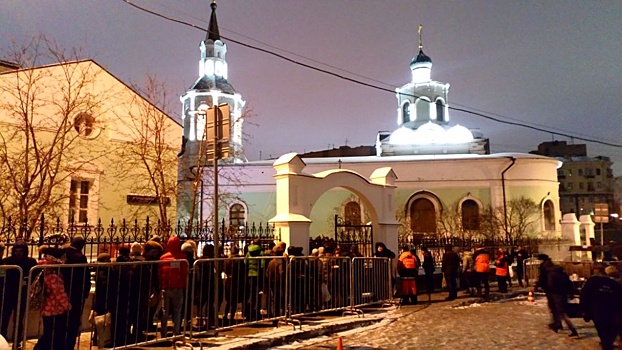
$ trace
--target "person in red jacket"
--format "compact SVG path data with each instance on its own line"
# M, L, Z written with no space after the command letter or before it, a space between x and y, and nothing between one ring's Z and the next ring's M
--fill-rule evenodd
M161 287L164 292L164 307L161 324L161 333L164 338L167 334L168 314L172 314L174 326L174 335L181 335L181 329L182 313L184 297L184 291L187 285L188 277L188 263L186 259L186 255L181 251L181 241L176 235L168 239L166 247L166 252L159 260L168 262L159 264L159 274Z

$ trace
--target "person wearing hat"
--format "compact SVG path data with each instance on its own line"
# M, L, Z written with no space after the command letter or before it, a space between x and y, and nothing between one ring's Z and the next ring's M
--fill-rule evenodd
M9 321L12 315L14 316L13 321L14 327L18 324L18 330L17 339L22 339L23 324L23 320L25 313L27 289L23 282L27 280L32 268L38 264L35 259L28 256L28 245L24 240L18 239L11 249L11 256L5 258L1 260L0 265L14 265L19 266L22 270L22 275L20 280L20 275L17 269L8 269L6 273L5 288L0 290L3 294L3 296L0 308L2 310L0 322L0 334L6 337L8 329ZM23 285L19 306L20 310L19 322L16 322L15 317L18 305L19 285Z
M69 349L67 346L67 340L69 321L69 312L73 307L67 294L62 272L57 266L62 265L64 261L66 253L64 249L52 247L43 247L38 250L43 255L43 259L39 261L39 265L45 265L44 273L37 276L42 276L43 288L41 292L44 297L41 309L41 313L43 321L43 333L35 345L35 349L42 350ZM39 277L31 283L39 283Z
M65 290L66 290L72 305L72 309L69 313L69 318L67 330L67 349L75 349L75 345L80 332L81 320L85 302L89 295L91 286L90 271L88 267L81 266L62 269L63 280L65 284ZM70 245L63 249L66 257L65 265L78 264L87 264L88 262L86 257L82 252L86 242L84 238L80 236L76 236L71 241Z
M586 282L581 291L580 302L580 306L586 322L593 321L599 337L601 341L601 346L603 350L614 350L614 342L618 333L618 321L622 312L622 285L605 275L605 270L607 266L603 263L598 262L593 265L594 273Z

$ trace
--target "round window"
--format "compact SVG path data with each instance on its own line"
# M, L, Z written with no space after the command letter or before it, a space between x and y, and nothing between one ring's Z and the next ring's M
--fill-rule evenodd
M91 114L86 112L82 112L77 115L74 120L74 128L79 135L86 138L93 138L97 136L95 118Z

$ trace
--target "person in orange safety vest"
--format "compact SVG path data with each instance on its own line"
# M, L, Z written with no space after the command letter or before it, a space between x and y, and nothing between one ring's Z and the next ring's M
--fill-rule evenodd
M496 254L495 265L495 274L497 279L498 285L498 291L501 293L508 293L508 286L507 286L509 275L509 270L508 257L506 253L504 252L503 248L499 248Z
M415 305L417 302L417 297L416 278L418 274L418 270L420 265L418 257L414 253L410 251L408 247L404 247L399 257L397 269L400 276L401 284L399 292L402 298L401 303L404 305Z

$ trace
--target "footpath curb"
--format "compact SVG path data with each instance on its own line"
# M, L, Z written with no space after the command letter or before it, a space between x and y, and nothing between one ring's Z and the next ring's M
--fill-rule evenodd
M299 341L302 341L317 337L341 332L361 327L365 327L382 321L385 317L383 315L379 316L356 317L348 320L342 320L321 325L303 325L302 330L293 330L287 326L279 327L280 328L287 328L287 330L277 331L271 334L259 334L245 338L241 344L234 344L238 341L232 341L217 347L212 347L209 349L252 350L261 350L272 347L288 344Z

